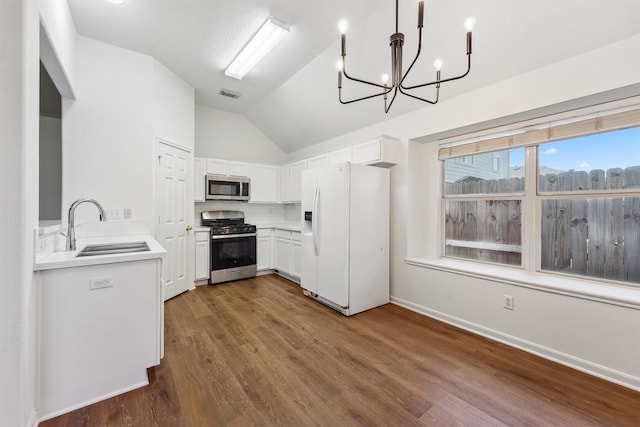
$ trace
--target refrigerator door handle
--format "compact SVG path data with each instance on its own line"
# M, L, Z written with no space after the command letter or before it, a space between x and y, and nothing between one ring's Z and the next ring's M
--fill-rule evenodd
M319 187L317 184L315 187L313 205L312 230L314 251L315 256L319 256L318 239L318 224L319 220L318 213L319 191Z

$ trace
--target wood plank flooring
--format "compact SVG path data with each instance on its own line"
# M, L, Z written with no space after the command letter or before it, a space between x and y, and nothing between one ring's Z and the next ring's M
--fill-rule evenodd
M150 385L41 423L42 427L115 426L306 426L640 426L640 393L616 385L458 329L391 304L350 317L345 317L318 303L303 296L298 285L274 275L247 280L213 286L202 286L168 301L165 306L165 357L160 366L150 369Z

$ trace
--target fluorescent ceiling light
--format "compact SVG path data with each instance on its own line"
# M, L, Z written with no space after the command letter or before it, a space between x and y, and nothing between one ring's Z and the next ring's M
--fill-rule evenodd
M225 75L238 79L241 79L268 53L289 33L289 26L271 17L265 23L225 70Z

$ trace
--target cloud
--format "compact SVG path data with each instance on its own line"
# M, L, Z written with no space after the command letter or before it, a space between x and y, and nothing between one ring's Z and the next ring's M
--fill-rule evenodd
M557 153L557 149L555 148L550 148L544 151L545 156L546 155L552 155Z
M585 162L581 162L583 163L580 163L579 167L583 169L585 169L589 167L590 166L589 163Z

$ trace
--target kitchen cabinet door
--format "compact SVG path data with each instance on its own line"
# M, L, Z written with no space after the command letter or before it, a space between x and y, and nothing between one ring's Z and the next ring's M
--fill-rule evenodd
M306 159L302 161L297 162L289 164L289 176L290 174L289 185L290 201L295 202L301 201L301 179L302 171L307 170L307 164Z
M291 275L297 278L301 278L301 265L302 241L292 241L291 254L292 252L291 267Z
M252 164L249 165L250 191L250 202L262 202L277 203L278 175L278 166Z
M226 160L209 158L206 161L206 174L215 174L224 175L228 174L228 163Z
M209 261L210 235L208 231L195 231L195 281L208 279L210 271L209 270Z
M267 270L272 268L271 252L271 235L262 237L260 236L257 237L257 270Z
M329 156L330 163L331 165L349 162L353 161L352 160L352 150L351 147L339 150L330 153Z
M291 201L290 194L290 170L289 165L285 165L280 167L279 184L279 194L278 201L286 203Z
M290 274L291 270L291 240L289 239L280 238L276 237L274 240L274 268L280 272L286 274Z
M322 155L320 156L316 156L308 159L307 162L307 169L313 169L318 168L325 167L330 165L330 160L328 155Z
M193 198L195 202L205 202L205 189L206 163L206 159L200 158L194 158L193 179Z
M361 143L353 147L352 152L352 163L385 167L391 167L399 162L399 147L400 141L394 138L382 136L372 140Z
M237 162L230 162L232 161L228 162L228 173L229 175L240 176L250 176L249 173L249 166L247 163Z

